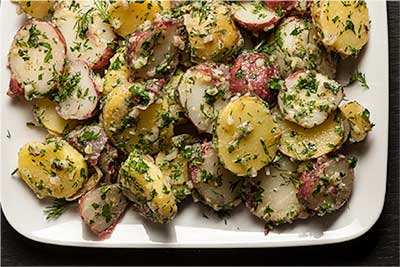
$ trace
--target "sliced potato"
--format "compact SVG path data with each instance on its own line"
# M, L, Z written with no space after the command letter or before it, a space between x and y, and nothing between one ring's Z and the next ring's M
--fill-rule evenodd
M298 182L297 163L290 160L287 156L282 156L281 158L263 170L256 178L247 178L245 187L246 205L250 210L252 214L264 220L269 224L274 225L278 225L284 223L289 223L298 218L306 218L307 214L304 207L299 201L296 195L298 191L296 187Z
M283 120L278 120L278 124L281 129L282 133L278 146L280 151L284 154L294 159L303 161L309 159L316 158L326 154L336 149L342 142L345 137L347 124L345 119L341 117L339 113L335 112L329 116L325 122L320 125L310 129L303 128L293 123Z
M241 191L242 179L225 169L218 160L218 156L213 146L209 141L202 144L194 144L194 151L201 151L200 154L192 158L190 172L190 177L197 194L192 195L195 199L200 201L217 211L222 210L230 210L237 206L241 203Z
M108 11L110 18L110 22L115 31L121 36L124 37L132 33L136 30L138 26L147 20L152 20L156 18L157 14L170 9L170 0L152 0L134 1L118 0L109 6Z
M138 155L134 152L129 155L127 160L122 165L119 174L119 181L122 186L124 194L135 204L135 207L140 214L146 218L158 223L165 223L171 220L176 215L177 211L176 201L169 183L158 167L154 164L153 159L149 156Z
M84 223L88 225L89 229L101 238L106 238L113 230L118 221L125 211L129 203L127 199L123 194L119 184L115 184L111 185L106 185L93 190L84 195L79 202L80 215Z
M343 88L339 83L321 74L314 71L299 71L289 76L285 81L283 88L279 91L278 100L279 107L285 119L293 122L305 128L311 128L321 124L326 120L330 113L336 109L344 97Z
M294 72L305 69L310 70L315 70L329 77L334 78L336 71L336 58L333 53L328 52L322 47L320 47L314 37L315 35L315 30L311 22L307 19L292 16L284 19L282 23L276 28L267 45L267 52L271 54L275 60L281 74L285 78Z
M33 115L35 119L38 123L44 127L51 133L59 134L63 134L71 130L76 126L78 122L74 120L66 120L61 117L56 111L56 104L48 99L45 98L36 100L34 104Z
M187 196L191 194L191 190L193 186L189 180L189 174L188 167L190 156L191 155L186 152L191 149L190 145L194 143L195 141L193 137L186 134L173 137L171 141L172 145L169 149L166 149L158 154L156 158L156 164L161 170L164 176L170 181L173 193L178 203L182 202Z
M370 114L369 110L365 108L355 101L346 104L340 107L340 111L341 110L345 118L349 121L350 125L350 134L349 138L350 142L360 142L366 139L368 132L372 130L373 125L370 121Z
M334 51L345 57L351 55L356 57L367 42L368 42L370 26L370 21L367 4L363 1L335 1L321 0L313 3L311 10L314 24L318 27L321 40L325 47Z
M185 110L188 117L199 130L203 132L211 133L214 125L215 118L217 117L218 113L228 102L231 96L229 80L229 69L225 64L206 63L202 63L187 70L183 76L178 88L180 103Z
M63 72L66 55L66 50L65 41L58 29L48 22L36 20L29 20L16 34L13 41L8 55L9 65L11 72L11 77L9 91L6 93L10 96L16 96L24 94L27 100L31 100L34 98L41 98L55 88L58 76Z
M271 113L267 106L261 99L257 97L244 96L232 100L226 107L221 110L218 116L215 134L215 139L217 143L218 156L225 168L240 176L248 175L254 177L261 168L269 164L273 159L277 151L277 144L280 133L278 126L274 122Z
M125 58L125 54L126 50L123 46L117 50L115 55L110 59L110 65L105 74L104 78L103 95L107 95L114 89L118 87L123 86L127 83L130 87L129 80L131 73L128 67Z
M46 197L63 198L67 198L75 194L81 187L87 177L88 173L87 165L82 155L70 145L66 141L53 139L49 139L45 143L37 142L32 142L25 145L20 149L18 156L18 172L20 176L24 181L40 199Z
M50 17L54 12L54 10L55 0L34 0L30 1L26 0L21 0L19 3L22 10L28 15L34 18L42 19L48 17Z
M103 174L100 168L96 166L95 166L91 169L89 169L89 178L87 178L84 182L82 186L75 194L71 196L66 198L67 201L73 201L80 198L85 194L95 188L100 182L103 176Z
M303 163L298 167L301 174L299 178L300 182L299 190L297 195L299 199L307 208L316 212L320 216L336 211L346 203L350 196L353 188L354 174L353 167L345 156L340 155L332 157L323 156L309 162Z
M236 27L232 19L232 12L229 5L221 1L204 1L202 2L196 1L192 3L190 14L184 14L184 24L189 35L189 40L191 48L191 56L193 62L202 62L206 61L221 62L228 60L235 51L243 45L243 39L239 31Z

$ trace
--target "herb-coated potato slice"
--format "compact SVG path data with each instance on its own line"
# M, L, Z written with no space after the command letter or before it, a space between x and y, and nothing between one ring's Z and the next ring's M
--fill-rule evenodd
M363 1L331 1L324 0L314 2L311 9L314 24L317 26L319 35L324 46L338 53L344 57L352 55L356 56L368 41L370 26L370 21L367 4Z
M82 186L75 194L71 196L66 198L67 201L73 201L82 197L83 195L92 190L98 185L103 176L103 174L100 168L96 166L95 166L91 169L89 169L89 176L84 182Z
M283 88L279 91L278 100L279 107L285 119L293 122L305 128L310 128L322 124L327 118L332 111L336 110L344 95L342 86L337 82L319 73L312 71L299 71L286 78Z
M40 199L45 197L66 198L75 194L81 187L87 177L88 171L87 165L82 155L65 141L53 139L50 139L44 143L38 142L28 143L21 148L18 155L18 174Z
M206 143L194 145L194 150L200 152L199 155L194 155L191 162L190 173L190 178L198 195L194 195L195 199L200 201L217 211L222 210L227 210L232 209L240 204L241 200L241 192L242 178L235 175L224 168L219 162L217 153L210 142L206 142Z
M178 88L181 82L184 72L178 69L171 78L168 83L164 85L162 89L163 97L167 99L168 109L169 110L168 114L171 119L177 124L184 124L187 120L184 109L181 104L179 98L179 93Z
M275 102L277 93L281 86L280 81L280 74L275 65L268 56L262 53L252 52L248 53L243 53L238 56L234 62L230 72L230 81L232 93L236 94L239 93L243 95L249 92L256 95L265 100L270 104Z
M174 195L178 203L182 202L187 196L191 194L192 185L189 179L189 175L188 166L191 155L191 146L195 141L193 137L186 134L173 137L171 141L172 144L170 148L160 152L156 158L156 164L161 170L164 176L165 176L169 179L172 189Z
M229 80L229 69L226 65L211 63L202 63L187 70L183 76L178 88L180 102L186 111L188 117L198 129L199 131L211 133L213 128L214 122L219 112L228 102L231 96Z
M95 7L93 2L85 1L85 4L89 4L89 8L74 9L73 5L69 6L66 3L62 2L58 5L54 14L53 20L57 27L63 35L65 39L67 47L67 58L72 61L75 60L82 60L88 63L93 70L102 70L108 65L110 57L113 55L113 42L116 38L116 37L110 25L103 21L100 11Z
M342 155L332 157L324 156L313 160L306 163L302 163L299 167L300 177L300 187L297 195L300 201L308 208L316 212L320 216L337 210L343 206L349 198L352 192L354 176L354 167L351 163L351 161Z
M8 54L9 65L11 72L11 78L7 95L12 96L25 95L25 98L29 100L42 97L55 87L57 78L62 72L64 68L64 63L66 56L66 52L65 41L58 29L48 22L36 20L29 20L17 33L15 36Z
M132 76L136 79L161 78L167 78L173 74L179 62L179 45L183 46L182 49L184 49L184 43L180 36L181 35L179 25L180 23L178 19L165 19L154 21L152 24L148 23L143 24L138 30L131 34L128 40L127 58L127 62L132 72Z
M288 121L283 120L279 120L278 124L281 129L282 134L278 146L280 151L284 154L294 159L303 161L306 160L319 157L328 153L334 150L341 145L346 133L346 129L348 125L345 119L342 118L338 112L333 112L325 122L320 125L310 129L306 129Z
M277 151L277 144L280 133L278 126L274 122L272 116L268 108L261 99L257 97L244 96L232 100L219 114L216 127L215 138L217 145L218 155L225 168L240 176L248 175L254 177L261 168L269 164L273 159Z
M350 125L350 131L349 142L360 142L364 140L368 136L368 132L372 130L373 125L370 121L370 114L369 110L365 108L355 101L346 104L340 107L340 111L341 110L345 118L349 121Z
M30 16L34 18L42 19L48 17L50 17L54 12L54 10L55 0L35 0L31 1L25 0L21 0L19 3L21 8L23 12Z
M45 128L51 133L59 134L59 135L67 132L75 127L78 121L68 120L64 120L56 111L56 104L49 99L43 98L41 99L37 99L34 104L33 115L35 119L39 124Z
M271 30L278 22L282 16L284 12L278 12L264 4L263 1L240 1L236 2L233 2L233 18L236 22L249 30L254 32L267 31Z
M116 180L120 164L119 160L119 153L118 149L113 146L112 146L110 142L108 142L105 147L101 153L98 161L98 165L103 173L104 177L103 179L105 183L111 184L115 182Z
M236 27L231 17L232 13L230 6L222 1L196 1L192 3L190 13L184 15L184 24L189 35L189 40L191 48L191 57L193 62L202 62L206 61L221 62L229 60L232 54L243 45L243 39L239 31Z
M129 79L131 75L131 72L127 65L125 58L125 54L126 50L123 46L117 50L115 54L110 60L110 65L106 71L104 78L103 95L107 95L113 90L118 87L124 86L125 84L129 84Z
M287 156L282 156L281 158L267 167L255 178L247 178L245 186L246 205L250 210L252 214L264 220L271 225L278 225L284 223L289 223L298 218L305 218L307 217L304 206L299 201L296 195L298 191L296 187L298 180L297 166L298 164L292 161Z
M118 221L125 211L128 204L128 200L123 194L119 184L114 184L110 185L106 185L93 190L85 194L79 201L80 214L84 223L88 225L89 229L101 238L106 238L113 230Z
M139 25L148 20L152 20L156 18L158 13L160 13L165 10L170 10L170 1L166 0L155 0L133 1L118 0L109 6L108 11L110 18L110 22L115 31L121 36L125 37L135 31Z
M323 74L333 78L336 72L336 59L331 53L327 52L324 48L319 46L317 41L314 38L315 30L309 20L292 16L285 19L283 21L275 30L267 45L267 52L271 54L275 60L275 63L284 79L295 71L307 69L314 69Z
M137 210L141 215L150 220L157 223L165 223L173 219L177 212L177 208L176 201L171 188L170 184L157 165L155 165L151 157L138 154L134 152L129 155L127 160L122 165L119 174L119 181L122 185L124 194L132 201L133 201Z
M76 61L68 62L66 68L67 73L64 81L60 85L59 92L57 97L58 105L56 109L59 115L66 120L72 119L79 120L83 120L92 117L99 101L98 88L95 77L91 71L89 65L85 62L77 59Z

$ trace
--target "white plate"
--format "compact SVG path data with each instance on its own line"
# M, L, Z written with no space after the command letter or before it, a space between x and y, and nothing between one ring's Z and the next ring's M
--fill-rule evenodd
M276 228L265 237L263 223L249 214L245 208L241 207L234 211L231 218L227 219L226 223L202 208L197 204L185 205L172 224L161 226L155 225L144 220L132 211L128 212L117 226L110 239L98 242L83 225L75 206L71 208L57 220L48 222L42 211L50 202L39 201L19 178L9 175L17 167L17 154L20 147L26 142L43 139L44 133L26 126L26 122L32 121L31 106L23 100L14 101L5 95L8 86L9 72L6 67L8 50L13 37L25 17L15 15L15 6L8 1L2 1L0 17L1 41L0 40L1 114L1 200L3 211L10 224L22 235L37 241L54 244L93 247L272 247L314 245L340 242L358 237L368 231L377 220L382 210L385 196L387 155L388 125L388 49L386 4L382 1L368 2L372 24L369 43L362 53L357 68L365 74L371 89L367 90L361 88L358 84L346 89L347 98L357 100L370 110L372 120L376 125L366 142L353 147L351 152L359 157L353 194L348 204L337 213L320 218L315 218ZM6 137L9 130L11 138ZM347 76L349 71L343 71ZM208 219L202 213L207 213Z

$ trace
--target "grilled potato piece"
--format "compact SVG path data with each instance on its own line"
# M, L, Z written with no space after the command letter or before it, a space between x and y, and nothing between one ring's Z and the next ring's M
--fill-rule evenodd
M133 201L136 209L142 216L157 223L165 223L173 219L177 212L177 205L170 185L166 178L162 173L159 167L153 163L153 159L149 156L145 156L132 152L127 159L122 165L119 174L119 181L123 189L124 194L132 201Z
M53 139L50 139L43 143L39 142L32 142L25 145L20 149L18 156L18 172L20 176L24 181L40 199L47 197L62 198L67 198L75 194L82 186L88 174L88 170L87 165L82 155L70 145L66 141Z
M318 27L318 31L321 41L325 47L338 53L344 57L351 56L357 56L368 41L369 37L370 23L367 4L363 1L335 1L322 0L314 2L311 9L313 22Z
M219 158L224 166L226 168L237 175L242 176L249 175L253 177L256 176L258 170L267 165L273 160L277 151L277 144L280 133L278 126L274 123L270 111L261 99L257 97L244 96L232 100L226 107L221 110L218 116L215 133L215 137Z
M346 104L340 107L340 111L341 110L345 118L349 121L350 125L350 132L349 141L354 143L359 142L365 140L368 134L372 129L373 125L370 121L370 114L369 110L365 108L355 101Z

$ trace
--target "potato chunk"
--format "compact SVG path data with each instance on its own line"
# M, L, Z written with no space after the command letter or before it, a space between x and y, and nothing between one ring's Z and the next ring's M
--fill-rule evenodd
M156 15L164 10L170 10L170 1L166 0L154 0L134 1L118 0L113 3L109 6L108 11L110 18L110 22L116 33L123 37L127 36L136 30L138 26L147 20L152 20L156 18Z
M229 59L233 52L243 45L243 39L240 33L236 27L231 17L232 13L230 6L220 1L205 1L201 2L193 2L190 13L184 15L184 24L189 35L189 40L191 48L192 62L202 62L206 61L221 62Z
M48 17L50 17L54 12L54 6L56 1L52 0L35 0L31 1L23 0L21 1L20 2L20 6L23 11L28 15L34 18L42 19Z
M121 166L119 180L123 189L123 193L132 201L134 202L135 208L142 216L157 223L165 223L171 220L176 215L177 211L176 202L169 183L157 165L155 165L151 157L137 154L134 151Z
M365 108L355 101L346 104L340 108L344 116L349 121L350 125L350 131L349 142L360 142L364 140L368 136L368 132L372 130L373 125L370 121L370 114L369 110Z
M218 156L225 167L232 172L240 176L248 175L252 176L256 176L258 170L270 163L275 156L277 149L277 143L280 133L279 129L273 120L270 111L260 98L256 97L244 96L232 100L219 114L215 134L215 139L217 143Z
M368 41L369 36L370 24L367 4L363 1L333 1L324 0L320 1L315 1L311 9L313 21L319 30L319 35L324 46L329 49L334 51L345 57L352 55L356 56Z
M128 67L125 59L125 55L126 49L122 47L117 49L116 53L110 60L110 65L108 68L104 77L103 95L108 95L113 89L118 88L127 84L129 85L129 79L131 75L131 72Z
M346 135L348 125L346 120L343 119L337 111L329 116L325 122L320 125L310 129L303 128L293 123L283 120L279 120L278 124L282 132L281 138L278 145L279 149L282 153L295 159L301 161L318 157L326 154L334 150L341 145Z
M62 198L67 198L73 195L80 189L88 174L88 170L87 165L82 155L65 141L53 139L50 139L43 143L39 142L29 143L23 146L20 151L18 157L18 172L20 176L25 182L40 199L47 197Z

